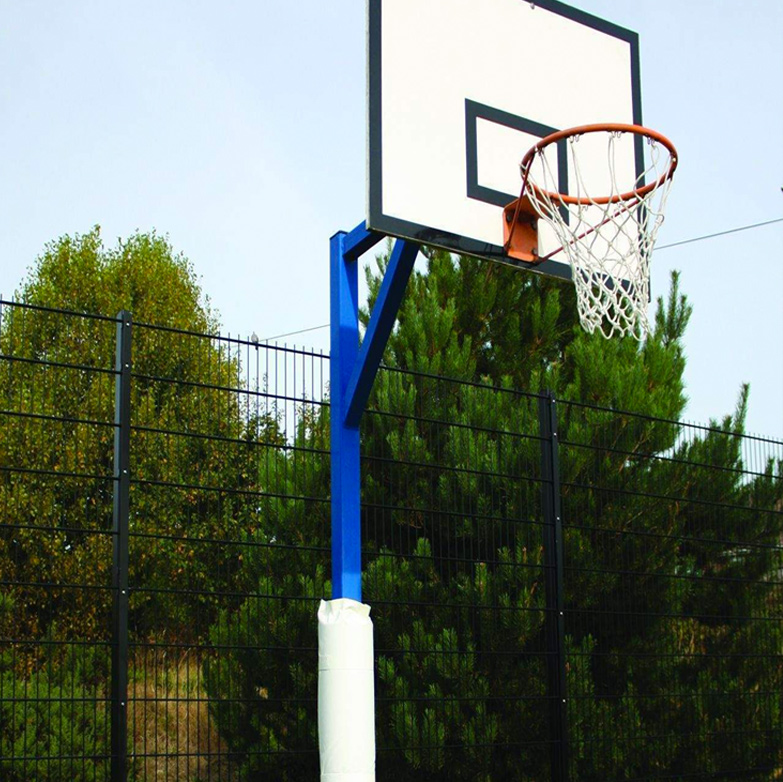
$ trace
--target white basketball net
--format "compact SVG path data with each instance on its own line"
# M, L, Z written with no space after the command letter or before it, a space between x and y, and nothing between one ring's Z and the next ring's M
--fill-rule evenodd
M672 179L666 174L671 170L672 154L663 144L645 136L645 170L640 177L635 176L634 133L623 131L603 131L569 137L559 143L568 146L568 202L558 191L557 147L553 144L538 150L529 163L525 192L539 216L552 228L571 266L581 325L592 334L597 328L604 337L631 335L642 341L648 333L649 270L651 256L658 230L664 218L664 210ZM644 195L637 193L646 183L659 183ZM605 155L599 154L598 144Z

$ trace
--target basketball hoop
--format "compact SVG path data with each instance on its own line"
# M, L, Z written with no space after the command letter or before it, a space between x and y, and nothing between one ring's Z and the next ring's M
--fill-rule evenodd
M528 151L519 165L523 182L520 197L504 209L505 250L510 256L536 264L563 252L569 261L576 290L581 325L592 334L597 328L603 336L632 335L642 341L648 332L649 271L650 259L659 227L663 222L665 205L678 158L673 144L658 132L637 125L595 124L559 131L544 138ZM544 255L538 255L536 218L542 218L553 231L560 246ZM600 170L584 161L606 160ZM596 156L596 145L601 145L602 156ZM573 194L565 192L564 180ZM637 176L637 164L644 172Z

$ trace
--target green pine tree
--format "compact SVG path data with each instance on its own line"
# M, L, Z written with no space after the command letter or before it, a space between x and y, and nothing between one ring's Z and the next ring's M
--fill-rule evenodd
M401 780L535 780L549 776L540 469L536 393L550 388L563 403L558 404L566 562L567 647L572 779L590 780L703 773L707 756L712 769L763 768L781 764L780 667L772 664L781 647L781 624L752 617L760 611L772 619L783 596L772 576L780 541L781 465L771 464L751 480L744 477L740 442L747 392L743 391L737 412L701 435L682 442L676 423L685 407L683 338L691 310L674 274L669 297L658 302L653 329L645 343L587 335L577 325L573 292L562 284L504 267L429 250L424 271L413 274L387 349L362 425L364 594L373 607L377 664L379 778ZM205 681L222 734L239 757L244 778L298 779L317 770L313 656L287 650L314 649L316 600L331 593L323 568L329 528L329 505L292 499L270 505L243 572L254 595L238 608L223 610L210 638L221 650L241 639L238 651L215 656L205 666ZM329 418L324 413L302 423L291 456L279 455L274 492L297 497L328 496L327 457L296 471L281 463L326 450ZM388 255L367 273L370 307L378 292ZM270 543L304 539L308 547L295 555ZM719 740L741 729L754 734L744 745ZM741 704L728 715L723 705L732 692ZM239 692L228 694L222 683L239 682Z

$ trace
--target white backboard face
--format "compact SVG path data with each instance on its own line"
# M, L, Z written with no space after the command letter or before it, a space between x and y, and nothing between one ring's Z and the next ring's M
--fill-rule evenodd
M502 208L520 194L519 164L525 152L540 138L557 130L599 122L642 124L637 34L552 0L368 0L369 66L368 228L453 251L510 263L560 277L570 277L570 268L559 256L535 266L508 259L503 250ZM642 144L630 147L627 160L621 162L631 183L643 169ZM550 230L540 228L539 252L543 255L557 246ZM571 175L567 163L558 174L562 191L568 192Z

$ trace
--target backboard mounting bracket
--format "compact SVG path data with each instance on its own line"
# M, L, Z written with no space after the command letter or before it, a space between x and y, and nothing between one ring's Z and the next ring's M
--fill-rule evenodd
M504 251L512 258L531 263L537 263L542 261L538 249L538 215L528 197L523 195L508 204L503 211Z

